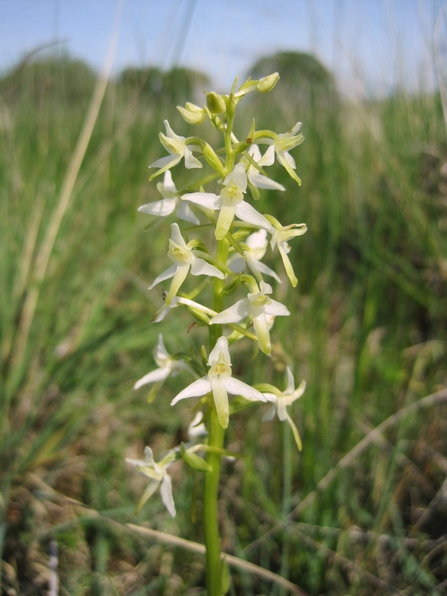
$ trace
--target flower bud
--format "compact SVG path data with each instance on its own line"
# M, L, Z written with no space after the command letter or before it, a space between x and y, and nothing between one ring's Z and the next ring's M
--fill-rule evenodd
M206 110L195 105L187 101L184 108L178 105L177 108L186 122L190 124L201 124L205 120L206 116Z
M270 91L274 88L280 77L278 73L274 73L259 80L257 84L257 90L262 93L266 93Z
M226 174L222 163L218 156L209 144L202 140L200 144L202 151L204 157L210 166L216 171L222 175Z
M207 106L209 110L212 114L220 114L226 112L226 102L222 96L214 92L209 92L205 95L207 95Z

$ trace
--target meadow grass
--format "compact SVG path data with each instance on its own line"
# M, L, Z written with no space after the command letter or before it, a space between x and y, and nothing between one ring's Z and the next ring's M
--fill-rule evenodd
M297 454L287 424L261 422L263 408L240 412L229 430L228 449L238 450L243 437L246 458L224 464L221 509L223 550L278 573L310 594L443 594L447 562L443 484L447 467L446 423L447 231L446 129L439 96L397 93L386 99L355 103L339 98L333 85L297 98L285 78L285 91L269 94L267 105L249 104L239 127L243 136L254 110L258 122L283 133L300 118L307 141L295 152L302 188L283 180L288 190L279 198L267 192L265 202L274 201L280 221L307 222L309 231L290 252L299 278L298 290L280 286L293 315L274 324L272 357L255 371L248 347L235 374L281 386L286 365L291 364L296 380L307 379L307 391L292 411L303 439L303 452ZM161 330L170 352L185 351L191 340L198 351L207 331L190 328L187 313L154 326L150 321L162 302L159 293L146 289L166 263L166 234L147 216L135 212L138 206L158 198L154 183L149 185L147 165L163 154L157 138L166 117L178 134L189 134L174 106L191 98L168 93L160 99L127 83L109 85L43 276L39 277L44 247L93 88L85 72L80 76L86 88L76 96L76 76L64 68L52 72L26 70L2 82L0 104L0 214L1 470L0 535L2 594L44 594L49 580L48 543L53 537L59 545L60 594L200 594L205 581L202 555L157 542L125 524L133 523L202 543L200 478L176 465L172 467L177 517L170 520L156 496L134 517L142 483L124 464L124 457L139 457L148 442L158 454L185 438L184 406L168 406L182 380L169 380L156 400L148 405L145 391L132 391L133 383L154 367L151 351ZM230 595L284 594L285 588L235 567ZM373 430L389 418L382 433ZM34 311L30 306L30 295L36 296Z

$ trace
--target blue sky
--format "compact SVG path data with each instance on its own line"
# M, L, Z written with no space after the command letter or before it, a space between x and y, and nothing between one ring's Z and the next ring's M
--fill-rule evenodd
M83 58L98 70L104 62L115 21L119 23L119 38L114 61L114 73L127 66L157 65L166 68L179 64L207 72L219 90L226 90L236 74L247 74L250 67L258 58L282 50L306 51L314 53L329 68L335 72L340 88L348 93L367 95L381 94L401 80L410 88L417 86L433 88L435 81L433 65L433 31L442 9L447 16L447 0L134 0L0 0L0 69L4 72L26 52L45 42L64 40L63 46L73 56Z

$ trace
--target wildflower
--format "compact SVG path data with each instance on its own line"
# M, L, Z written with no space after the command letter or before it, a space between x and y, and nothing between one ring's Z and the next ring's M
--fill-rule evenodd
M303 124L298 121L292 129L285 133L275 135L275 139L267 138L258 139L258 142L267 143L271 145L267 150L263 158L265 161L265 165L270 165L273 163L275 153L278 160L292 178L301 186L301 181L294 170L296 169L296 164L294 159L288 152L304 141L304 137L301 133L297 134ZM267 163L267 160L271 161L271 163Z
M148 214L161 217L165 217L171 214L178 208L177 214L180 219L198 225L201 223L194 214L187 203L181 201L176 187L172 179L171 171L167 170L164 175L164 182L157 183L157 188L164 199L146 204L139 207L137 211Z
M238 253L234 253L229 260L229 265L232 271L239 273L243 271L247 265L255 276L258 281L262 280L261 274L269 275L275 279L278 283L282 283L278 275L270 268L261 262L261 260L265 254L267 246L267 233L265 229L261 229L247 237L244 246L245 259Z
M269 328L268 315L279 316L286 316L291 314L286 306L268 297L267 294L271 294L273 290L269 284L262 281L260 283L260 291L248 293L247 298L238 301L232 306L216 315L210 320L210 324L224 324L240 322L248 316L252 317L255 330L258 340L260 348L265 354L270 354L271 350L271 345Z
M294 377L289 367L287 367L287 388L282 392L274 387L270 387L276 392L263 392L263 394L269 402L273 404L269 411L263 416L263 421L272 420L276 412L277 413L279 420L283 422L287 420L292 429L293 433L298 449L302 450L302 443L297 429L286 408L303 395L306 387L306 382L303 380L296 390L295 385Z
M170 375L175 376L182 370L188 370L192 372L189 366L184 361L173 358L167 351L164 344L162 334L159 334L158 343L153 352L155 361L159 368L147 374L137 381L134 386L134 389L138 389L143 386L150 383L164 382Z
M126 459L126 461L134 466L140 473L149 478L149 484L146 489L141 498L137 508L137 513L145 503L160 485L160 493L164 504L171 516L175 517L176 513L175 506L172 494L172 484L171 479L167 472L169 465L175 460L176 456L174 452L169 452L158 464L154 460L152 451L150 447L146 446L144 452L144 460Z
M195 256L193 250L185 242L180 232L178 224L174 223L171 226L171 237L169 241L168 257L175 263L158 276L154 281L149 288L149 290L162 281L173 278L166 300L166 306L170 305L172 299L177 293L190 270L192 275L206 275L216 277L223 279L224 275L221 271L201 258Z
M223 428L227 428L229 420L229 406L228 393L234 395L241 395L247 399L253 401L264 401L267 399L257 390L243 382L232 377L231 362L228 346L228 340L222 335L217 341L215 346L209 355L208 364L210 368L207 375L194 382L183 390L172 400L171 405L175 405L179 401L186 398L195 397L200 397L212 392L217 412L219 422Z
M247 223L255 225L256 227L270 229L271 225L264 216L257 211L248 203L244 201L244 194L247 188L247 176L244 164L239 162L235 167L226 177L223 182L224 187L219 195L211 193L199 192L183 195L180 199L200 205L211 210L220 210L216 227L215 235L218 240L222 240L230 228L235 216Z
M158 159L149 166L151 168L155 167L160 168L156 173L152 175L149 179L150 180L176 165L184 158L185 162L185 167L188 169L203 167L200 161L194 157L192 151L188 146L186 142L186 138L175 134L171 128L168 121L164 121L166 132L166 136L162 133L159 134L160 142L171 155ZM191 146L193 150L199 150L199 147Z
M290 281L293 287L296 287L298 281L295 275L292 265L288 256L290 249L288 242L292 238L303 235L307 230L306 224L293 224L286 226L282 226L276 219L269 215L270 220L273 225L271 244L273 250L277 244L283 263Z

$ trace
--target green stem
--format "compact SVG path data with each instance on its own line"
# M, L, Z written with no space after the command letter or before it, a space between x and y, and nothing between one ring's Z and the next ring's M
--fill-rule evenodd
M203 511L204 534L206 550L207 592L208 596L221 596L221 550L218 517L218 494L221 464L221 457L219 453L208 452L205 459L213 471L205 473L204 482ZM209 402L208 445L219 449L223 449L225 431L221 426L218 420L217 413L212 395L209 395ZM225 281L215 278L213 282L213 310L219 312L223 310L224 297L222 292ZM224 239L218 242L217 261L226 265L230 243ZM210 341L210 352L223 332L222 325L210 325L209 329Z

